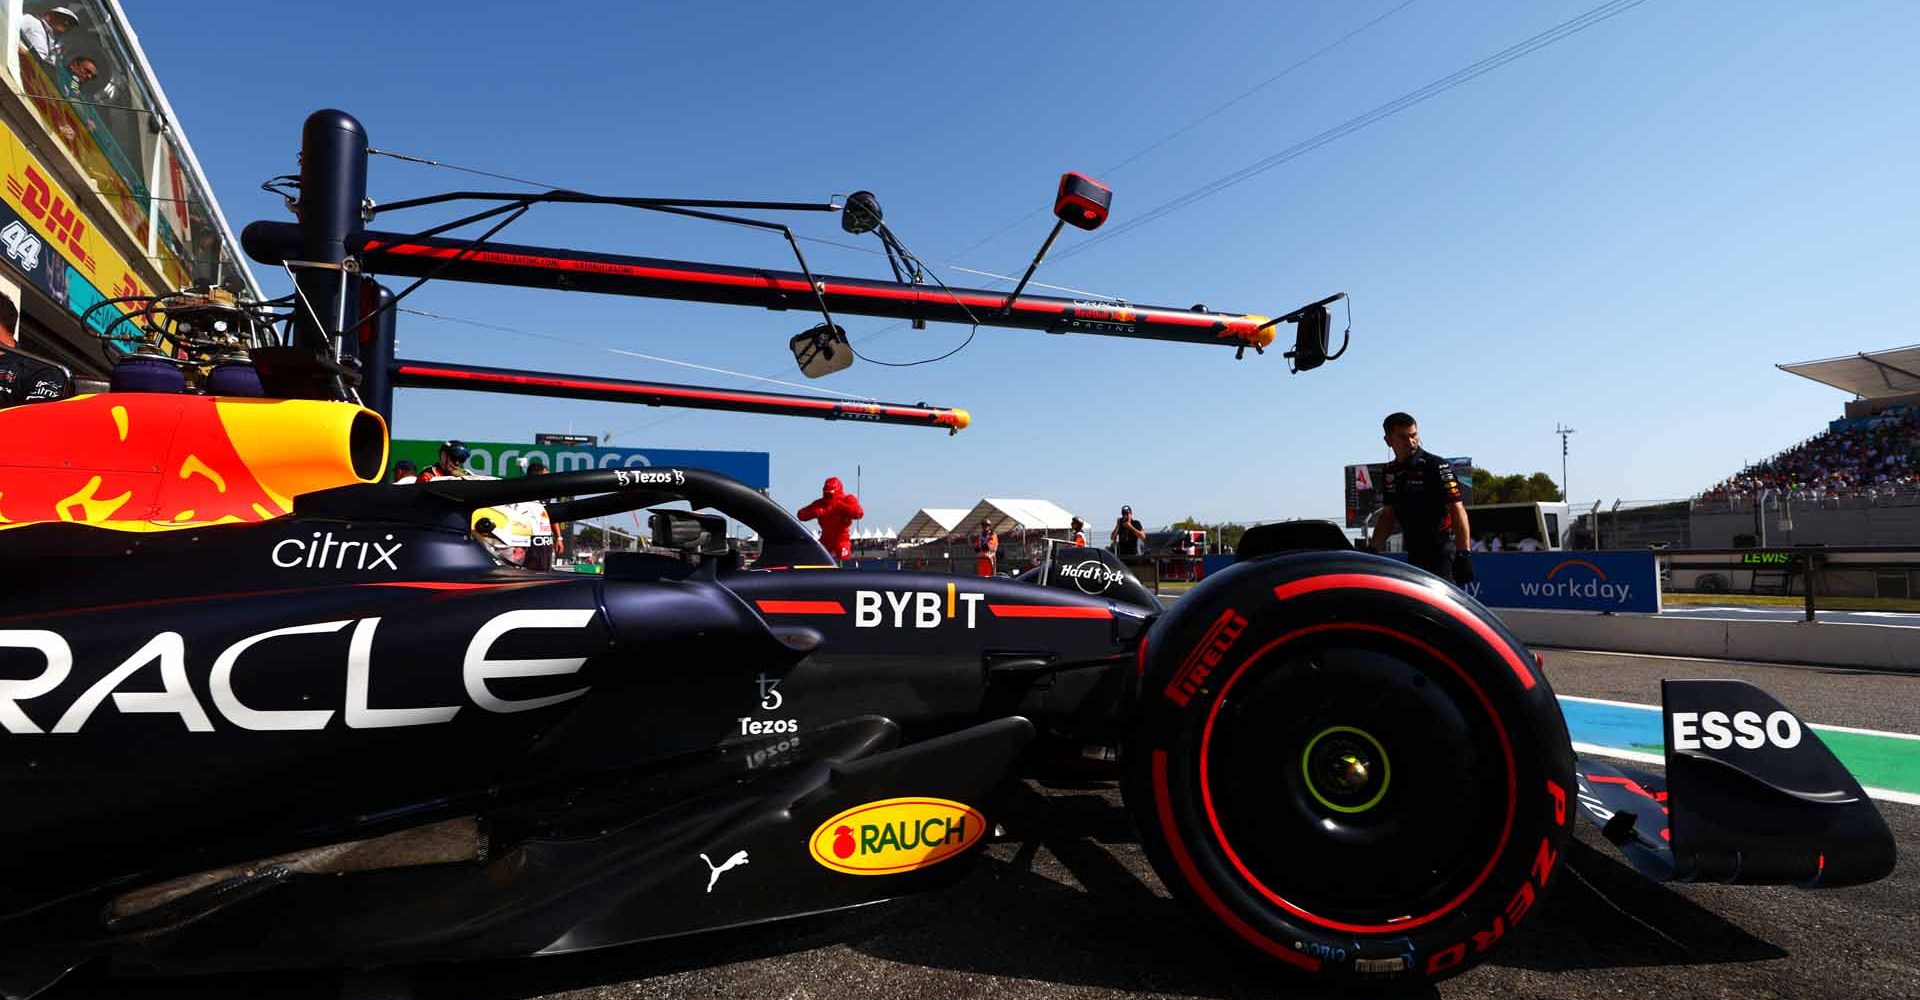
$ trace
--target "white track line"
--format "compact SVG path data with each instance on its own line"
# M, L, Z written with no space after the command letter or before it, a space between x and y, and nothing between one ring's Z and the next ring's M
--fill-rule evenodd
M1533 644L1528 647L1536 650L1643 659L1770 668L1824 671L1867 671L1878 676L1914 676L1915 670L1891 667L1853 667L1830 664L1766 662L1693 655L1661 654L1589 649ZM1845 625L1849 623L1824 623ZM1889 626L1870 626L1884 628Z
M1555 696L1560 700L1596 704L1635 709L1652 709L1659 712L1658 707L1641 703L1559 694Z

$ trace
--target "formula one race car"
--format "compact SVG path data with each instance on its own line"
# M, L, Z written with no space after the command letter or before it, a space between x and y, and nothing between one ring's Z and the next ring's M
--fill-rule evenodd
M841 569L788 512L736 481L694 468L599 469L520 479L381 485L388 438L379 412L329 395L353 372L273 345L251 351L263 382L312 390L245 395L144 391L159 362L136 354L115 369L117 391L0 409L11 464L0 468L0 587L0 796L0 994L28 997L84 962L136 974L492 958L569 952L864 904L953 882L993 833L1001 792L1046 740L1118 747L1125 800L1158 873L1203 921L1285 970L1361 985L1434 981L1475 964L1533 910L1550 887L1575 814L1588 814L1645 874L1664 879L1837 886L1880 878L1893 867L1892 837L1860 788L1793 713L1738 682L1668 682L1666 781L1577 759L1540 664L1483 606L1424 571L1349 549L1337 527L1309 522L1251 531L1238 560L1166 611L1109 552L1065 548L1032 581ZM475 511L531 501L562 523L656 507L654 547L609 556L603 576L533 571L502 563L473 533ZM744 564L707 508L758 533L758 560Z

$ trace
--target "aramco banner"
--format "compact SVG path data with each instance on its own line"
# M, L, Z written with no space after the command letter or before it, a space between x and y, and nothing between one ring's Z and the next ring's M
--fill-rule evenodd
M764 491L770 488L770 453L760 452L533 445L518 443L464 441L471 453L467 467L477 474L509 478L523 475L526 463L538 457L552 473L594 469L678 466L706 469L737 479L751 488ZM410 460L421 470L437 461L442 440L393 440L390 461Z

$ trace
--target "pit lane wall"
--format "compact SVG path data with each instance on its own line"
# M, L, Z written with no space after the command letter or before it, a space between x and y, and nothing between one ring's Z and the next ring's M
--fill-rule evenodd
M1504 620L1519 638L1531 645L1717 659L1920 670L1920 629L1861 623L1733 620L1663 616L1657 556L1652 551L1584 552L1476 553L1473 557L1476 580L1466 588Z
M1727 620L1497 608L1495 612L1524 643L1534 646L1713 659L1891 669L1920 672L1920 629L1900 626L1833 622Z
M1920 671L1920 628L1846 622L1763 621L1660 616L1661 598L1656 554L1652 552L1474 553L1475 582L1466 588L1495 612L1523 642L1535 646L1702 658Z
M1661 591L1657 558L1651 550L1614 552L1532 552L1473 553L1471 557L1475 579L1463 589L1490 608L1657 614L1661 609ZM1405 553L1388 553L1389 558L1405 561Z

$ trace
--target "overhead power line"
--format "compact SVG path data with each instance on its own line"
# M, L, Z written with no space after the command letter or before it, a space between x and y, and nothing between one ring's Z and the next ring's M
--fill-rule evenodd
M1101 171L1102 178L1109 177L1127 166L1205 123L1306 66L1406 8L1417 0L1404 1L1369 20L1210 110L1192 119ZM961 258L1047 211L1036 209L950 256Z
M677 366L730 377L749 380L812 392L818 392L864 402L878 402L875 397L843 392L795 383L672 358L587 342L536 331L442 314L403 306L396 311L432 319L555 342L658 363Z
M1165 216L1282 165L1305 154L1415 106L1514 61L1639 6L1647 0L1612 0L1503 50L1320 133L1179 196L1125 222L1053 255L1049 262L1055 264L1130 233Z

